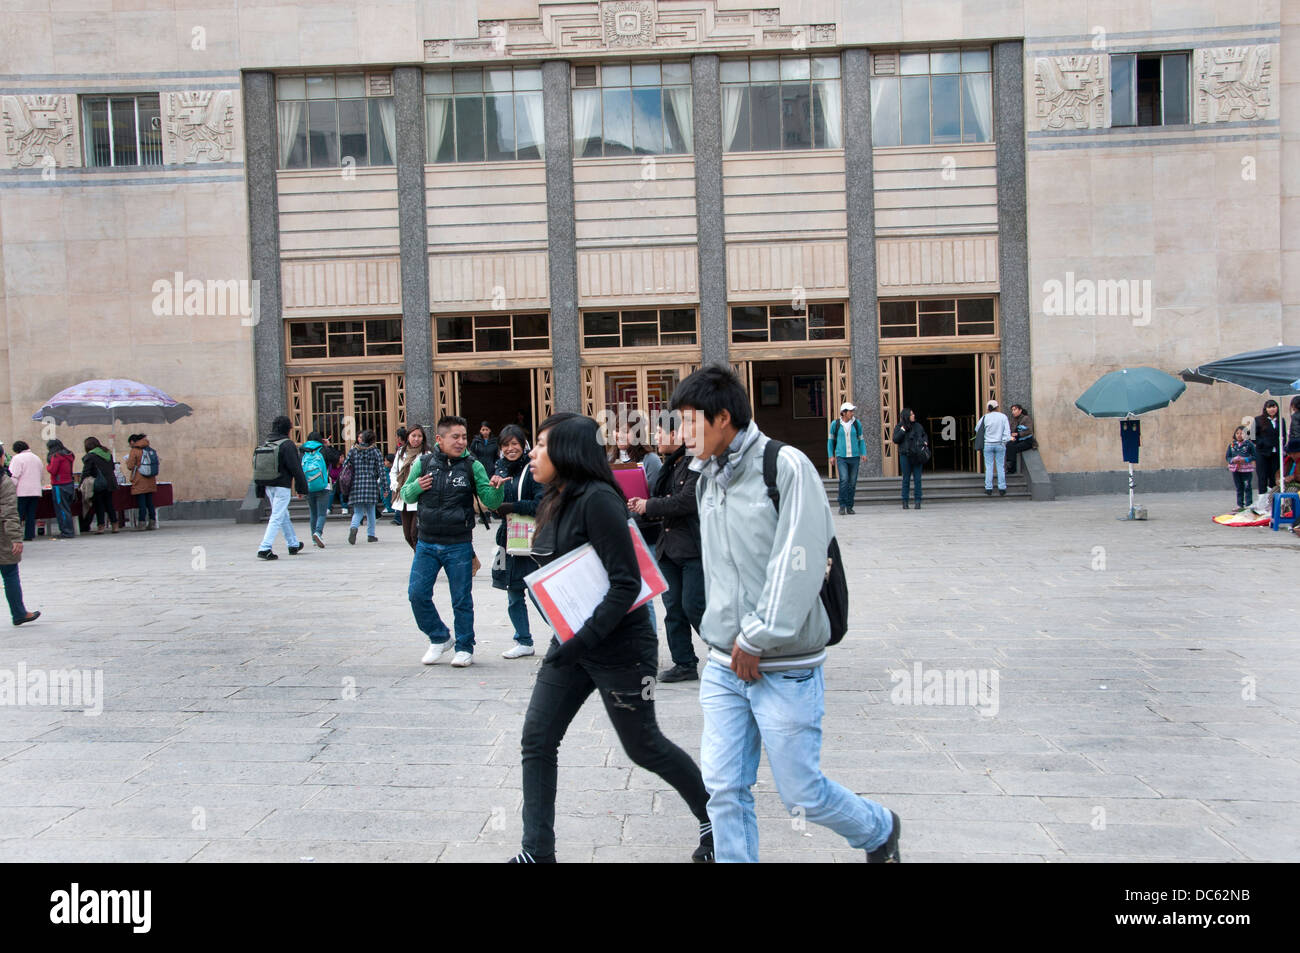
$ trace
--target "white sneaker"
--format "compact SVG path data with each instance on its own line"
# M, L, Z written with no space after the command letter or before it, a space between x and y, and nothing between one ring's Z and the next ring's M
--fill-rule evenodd
M467 667L471 665L473 661L473 654L469 652L456 652L454 659L450 662L453 667Z
M502 653L502 658L511 659L535 655L535 648L531 645L524 645L516 642L511 648Z
M426 665L432 665L437 663L453 648L454 644L452 640L440 644L431 644L428 650L421 659L421 662Z

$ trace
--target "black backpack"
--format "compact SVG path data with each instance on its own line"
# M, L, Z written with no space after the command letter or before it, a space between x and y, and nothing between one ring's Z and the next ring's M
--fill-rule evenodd
M820 598L829 618L831 633L828 645L838 645L848 630L848 585L837 540L833 535L826 553L827 566L825 576L820 592ZM788 445L770 438L764 450L763 475L768 494L778 512L780 508L780 496L776 481L778 455L781 449Z

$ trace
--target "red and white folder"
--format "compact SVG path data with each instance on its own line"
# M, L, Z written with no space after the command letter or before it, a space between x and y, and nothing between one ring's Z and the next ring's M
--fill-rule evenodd
M607 572L591 544L587 543L524 578L525 582L561 643L569 640L590 618L610 588ZM655 558L633 520L628 520L628 527L636 555L642 581L641 592L631 608L636 609L667 590L668 586Z

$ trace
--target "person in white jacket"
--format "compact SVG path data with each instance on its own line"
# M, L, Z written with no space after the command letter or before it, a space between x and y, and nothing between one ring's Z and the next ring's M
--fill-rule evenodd
M1005 469L1006 445L1012 438L1011 428L1007 416L998 410L998 401L990 400L987 405L987 411L977 424L977 431L981 425L984 429L983 451L985 466L985 495L992 496L994 473L996 467L997 488L1001 496L1006 496L1006 480Z
M394 461L390 471L390 487L393 491L392 508L400 517L404 537L414 551L418 539L418 527L416 517L418 503L407 503L402 497L399 491L406 481L412 463L428 450L425 432L418 423L407 432L404 445L394 454Z
M20 440L13 444L15 455L8 466L16 489L18 513L23 523L23 541L31 541L35 539L36 517L37 509L42 493L42 481L45 470L37 455L31 451L27 443Z

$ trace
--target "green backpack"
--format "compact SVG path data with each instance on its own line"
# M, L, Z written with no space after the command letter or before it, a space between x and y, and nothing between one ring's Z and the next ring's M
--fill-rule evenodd
M266 441L255 448L253 455L253 479L257 482L272 482L280 477L279 454L280 445L284 443L287 438L281 438Z

